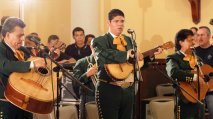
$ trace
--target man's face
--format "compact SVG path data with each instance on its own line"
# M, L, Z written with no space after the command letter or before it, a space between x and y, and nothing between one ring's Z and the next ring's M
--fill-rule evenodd
M117 16L112 19L113 20L108 21L109 28L112 33L117 36L118 36L122 33L124 28L124 24L125 18L122 16Z
M13 29L15 30L11 33L7 33L8 42L11 47L15 49L19 49L21 47L22 43L22 42L24 39L24 29L20 27L17 26Z
M85 38L84 32L82 31L78 31L74 32L74 34L73 38L74 38L77 45L81 45L84 44Z
M48 47L51 48L55 47L55 46L59 41L59 39L54 39L56 40L50 40L49 44L48 42Z
M89 37L87 43L85 44L90 45L91 45L91 40L92 42L93 37Z
M192 40L193 42L193 36L189 35L184 41L180 41L181 49L185 49L186 50L190 49L190 48L193 44Z
M204 28L202 28L198 30L197 33L197 39L199 43L199 46L204 47L204 48L209 46L210 44L210 34L208 34L208 31Z

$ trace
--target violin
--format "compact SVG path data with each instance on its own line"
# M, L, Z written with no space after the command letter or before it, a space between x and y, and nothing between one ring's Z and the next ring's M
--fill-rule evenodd
M52 45L52 48L51 46L49 47L50 53L53 57L53 58L57 58L61 55L59 54L64 51L66 47L66 44L65 43L61 41L57 41L56 43Z

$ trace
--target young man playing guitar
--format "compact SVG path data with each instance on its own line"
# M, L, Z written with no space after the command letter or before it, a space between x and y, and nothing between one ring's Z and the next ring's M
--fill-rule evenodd
M133 99L134 95L133 92L134 88L130 85L132 84L134 79L125 83L124 78L123 81L117 81L111 77L109 73L106 70L105 65L112 64L119 64L128 62L129 59L134 57L134 54L130 53L134 50L132 50L132 45L131 40L129 37L122 34L124 28L125 18L124 14L121 10L117 9L112 9L108 14L108 18L107 22L109 27L109 32L102 36L100 36L94 39L91 43L94 49L97 60L98 74L98 81L96 85L96 101L98 106L99 116L102 119L131 119L132 115L133 107ZM138 60L141 61L143 60L143 56L142 54L138 54Z
M168 74L173 80L177 80L180 84L182 84L186 85L190 87L193 87L194 83L197 83L197 74L194 74L190 71L193 69L189 60L187 60L187 57L192 55L187 54L190 49L191 45L192 47L193 34L191 30L186 29L182 29L176 34L175 41L175 45L176 53L173 54L168 56L167 59L166 69ZM177 90L178 92L178 102L176 111L177 111L176 115L178 119L203 119L204 117L204 113L200 113L200 118L199 115L199 108L201 112L204 112L204 106L199 106L199 104L195 101L191 102L184 97L185 92L180 89L181 90ZM201 90L205 89L204 91L203 98L204 100L205 96L206 91L207 93L208 88L203 80L204 79L200 78L200 83L201 87L205 87L205 88L201 88ZM183 88L184 88L182 85L180 86ZM188 93L193 94L193 93L188 92ZM189 95L188 97L191 99L191 98ZM193 96L196 98L197 98L197 96Z

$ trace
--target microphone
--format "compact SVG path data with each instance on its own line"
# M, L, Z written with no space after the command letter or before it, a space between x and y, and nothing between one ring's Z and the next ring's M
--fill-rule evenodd
M33 42L37 45L42 45L42 44L37 38L32 36L32 37L28 39Z
M134 30L133 29L129 29L126 31L130 34L134 33Z
M213 19L210 19L210 20L209 24L212 25L213 25Z

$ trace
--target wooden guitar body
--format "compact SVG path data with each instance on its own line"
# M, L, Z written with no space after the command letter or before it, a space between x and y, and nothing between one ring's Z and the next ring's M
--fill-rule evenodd
M128 63L116 64L105 64L104 67L105 65L105 70L106 70L109 76L111 76L112 79L119 81L125 80L130 74L131 72L132 74L133 69L133 65L127 62ZM162 45L147 51L142 53L144 57L150 56L154 56L154 54L157 50L159 48L165 49L169 49L174 47L174 44L170 41L168 42L167 42ZM139 69L140 68L143 66L144 62L145 61L138 61L139 65Z
M213 68L209 65L205 64L200 67L200 71L201 71L203 72L199 74L201 78L202 76L203 78L198 79L200 80L204 80L202 75L207 75L209 77L209 81L205 83L201 83L200 86L200 99L198 100L203 100L205 98L206 94L209 89L213 89L213 76L211 76L213 72ZM198 99L198 82L192 82L191 84L184 82L179 82L180 86L188 92L194 97L197 99ZM185 98L189 101L193 103L194 103L198 102L190 96L185 92L181 90L182 93ZM195 72L193 71L193 73L197 73Z
M47 66L44 68L33 69L29 72L25 73L19 73L15 72L10 75L9 78L8 83L5 90L5 98L13 104L22 109L33 113L43 114L47 114L51 112L53 108L54 102L57 96L56 94L57 88L57 83L56 72L52 72L51 65L50 67L51 62L47 58ZM32 60L36 58L31 59Z
M121 81L129 77L129 76L133 70L133 65L129 63L125 63L121 64L105 64L105 68L108 73L108 75L109 75L114 79L118 81ZM140 68L142 67L144 63L143 61L139 61L138 64L139 62L139 66Z
M203 74L208 76L210 80L208 82L209 88L210 90L213 89L213 68L209 65L205 64L201 66L201 68L203 72Z
M184 89L195 98L198 99L198 82L192 82L191 84L184 82L179 82L180 87L182 87ZM208 90L209 89L207 84L201 84L200 87L200 96L199 100L203 100L205 97ZM181 91L182 95L187 99L185 100L189 100L188 101L193 103L197 103L198 102L194 99L184 91L182 89ZM201 80L203 80L202 78Z

